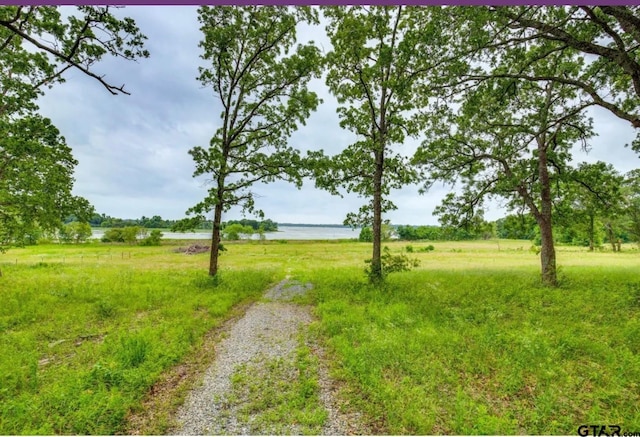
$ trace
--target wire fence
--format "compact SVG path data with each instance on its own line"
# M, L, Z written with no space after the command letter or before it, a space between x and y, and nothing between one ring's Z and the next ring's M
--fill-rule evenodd
M0 264L4 266L13 265L28 265L66 263L80 263L96 261L115 261L128 260L132 259L132 252L122 252L118 253L108 252L110 253L66 255L43 255L37 254L15 258L9 260L5 258Z

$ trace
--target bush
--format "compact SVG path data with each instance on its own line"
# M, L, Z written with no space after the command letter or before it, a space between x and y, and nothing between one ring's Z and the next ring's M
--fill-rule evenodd
M101 240L103 242L121 242L130 244L134 244L138 241L138 237L145 238L147 234L147 230L138 226L130 226L122 228L113 228L106 231L103 236Z
M383 279L390 273L405 271L410 271L413 267L418 267L420 263L418 259L410 259L404 252L397 255L392 255L389 248L386 245L381 256L382 272ZM370 279L375 280L377 279L373 274L371 267L371 259L364 261L370 265L365 270Z
M155 229L151 231L150 235L142 239L139 244L143 246L159 246L161 243L161 239L163 235L161 231L156 229Z
M92 230L90 225L86 222L70 222L62 227L59 231L58 234L60 241L64 243L77 243L75 244L86 242L92 234Z
M250 226L246 226L237 223L231 224L226 226L222 231L222 235L224 239L231 240L240 240L241 236L245 236L248 238L254 233L254 229Z
M369 227L363 227L360 232L358 240L361 242L373 242L373 233L371 228Z
M419 251L422 252L429 252L435 250L435 247L431 244L427 246L420 249Z
M104 234L101 239L101 241L106 243L111 242L124 242L124 241L121 228L111 228L113 229L108 229Z

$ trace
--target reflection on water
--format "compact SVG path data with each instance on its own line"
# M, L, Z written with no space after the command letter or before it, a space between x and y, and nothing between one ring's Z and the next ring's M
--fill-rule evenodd
M316 227L294 226L279 226L279 231L264 233L267 240L325 240L358 238L360 229L353 230L347 227ZM163 238L168 239L198 239L205 240L211 238L211 231L203 231L201 232L189 232L185 233L163 232ZM92 237L100 239L105 231L94 229ZM258 239L258 235L254 235L252 239Z

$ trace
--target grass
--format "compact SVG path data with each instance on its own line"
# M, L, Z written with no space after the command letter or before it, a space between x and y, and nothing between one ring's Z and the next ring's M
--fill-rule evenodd
M128 413L139 408L154 383L201 348L205 335L229 317L236 305L258 299L263 290L287 274L316 286L305 302L315 304L318 321L313 325L332 357L332 373L341 380L348 403L362 409L381 433L400 434L574 434L580 424L619 424L623 431L640 431L640 253L625 246L622 253L590 253L581 248L558 248L561 288L552 289L539 286L539 258L529 250L530 242L502 241L476 242L412 242L413 252L407 255L421 260L421 267L411 272L390 275L384 288L373 288L365 282L364 259L370 257L370 244L352 242L249 242L225 243L229 250L221 256L221 276L215 281L207 277L208 254L189 256L171 251L179 241L158 247L132 247L94 243L76 246L45 245L12 250L0 257L2 272L0 294L0 434L112 434L126 432ZM272 363L274 375L293 369L310 376L300 380L312 383L315 365L303 347L297 363ZM297 409L293 396L270 408L264 420L273 422ZM316 432L322 415L314 409L307 432ZM391 251L398 254L408 243L390 242ZM290 386L295 393L312 393ZM432 243L434 251L420 250Z
M199 346L205 333L221 323L235 304L259 297L263 289L280 277L272 270L234 271L225 272L216 283L208 278L201 264L206 259L170 253L166 248L134 248L131 258L108 257L108 248L88 245L82 248L51 246L11 251L6 256L17 257L19 263L3 266L2 306L0 310L0 425L1 434L113 434L123 431L128 411L137 406L159 375L177 363ZM66 261L55 261L62 255ZM43 256L47 261L35 261Z
M238 421L248 430L248 434L264 434L281 435L285 434L306 435L319 435L327 416L319 398L318 371L318 359L312 353L301 337L294 358L263 359L243 365L232 376L232 388L230 396L226 401L233 404L236 411Z
M320 329L336 359L335 372L350 387L353 401L389 434L526 434L573 435L581 424L612 423L628 431L640 430L640 284L636 268L612 267L605 272L589 267L565 269L567 279L559 290L540 287L532 269L509 271L480 269L463 272L423 270L390 277L385 288L374 288L356 278L355 271L342 273L318 272L305 278L316 283L317 311L321 320Z

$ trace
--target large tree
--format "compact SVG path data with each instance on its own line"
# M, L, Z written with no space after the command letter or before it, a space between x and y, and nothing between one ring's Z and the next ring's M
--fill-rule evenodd
M270 182L280 178L300 184L302 179L299 151L288 145L289 137L310 115L320 102L316 94L306 88L311 78L319 77L322 67L322 57L313 43L296 45L296 28L301 23L318 23L317 11L307 7L204 7L199 8L199 19L204 38L200 45L204 52L202 58L210 64L200 70L199 80L203 85L211 87L221 108L220 124L208 147L195 147L189 151L196 163L194 176L209 175L211 185L206 198L186 212L196 216L197 221L213 208L213 226L209 273L213 277L218 273L218 254L220 246L220 227L223 212L238 204L248 211L254 210L254 194L250 188L257 182Z
M111 8L84 6L67 10L66 19L57 7L23 6L0 6L0 250L21 241L24 234L35 227L50 228L60 224L67 215L87 216L91 209L87 201L71 194L73 186L73 168L77 164L63 138L49 120L38 115L37 98L46 88L63 81L65 72L73 68L93 78L113 94L127 93L122 86L113 85L102 75L95 71L95 65L106 54L131 60L149 55L142 47L145 39L131 18L118 19L111 12Z
M553 217L554 187L566 175L572 146L579 141L586 147L586 140L592 134L590 120L584 119L583 110L591 103L579 102L574 88L555 81L532 81L493 78L487 79L462 93L458 107L451 105L442 107L442 114L429 131L429 136L416 155L415 161L423 165L432 177L427 186L435 180L462 182L462 193L447 196L442 207L437 212L447 220L458 224L470 221L479 213L486 198L495 197L506 199L511 210L525 208L536 220L541 236L541 270L543 283L550 285L557 285L556 259L553 235ZM570 69L581 63L579 58L556 52L548 55L545 63L537 63L529 68L533 74L551 75L562 69ZM537 46L527 51L506 51L498 61L496 69L507 69L521 58L534 56L546 47Z
M88 220L92 211L85 199L72 195L73 179L73 170L77 162L73 159L71 151L58 131L47 119L37 116L33 116L9 122L0 118L0 250L23 241L24 236L37 226L44 230L53 231L61 225L61 219L72 213L77 214L84 220Z
M417 173L410 164L408 157L396 150L409 138L418 138L426 124L423 109L427 106L429 94L428 79L447 52L445 43L440 38L440 25L435 15L440 13L440 9L402 6L355 6L351 7L328 7L322 10L329 22L327 29L333 48L327 56L328 68L326 83L339 102L340 126L356 134L358 140L316 168L316 185L338 195L341 188L365 198L367 202L358 212L349 214L344 222L353 226L371 226L373 233L373 249L370 271L371 280L378 281L383 278L381 249L383 214L396 208L389 197L390 191L416 181Z

